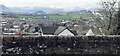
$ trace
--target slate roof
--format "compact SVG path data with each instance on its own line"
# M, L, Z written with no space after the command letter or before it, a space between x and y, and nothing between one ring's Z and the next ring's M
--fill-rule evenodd
M90 30L89 29L87 33L90 32L94 34L95 35L103 35L99 28L94 26L92 26L91 25Z
M69 30L75 35L78 35L77 31L73 30Z
M46 26L42 27L42 30L43 34L50 34L54 35L54 32L57 30L58 26L51 26L53 27L49 26Z
M66 30L66 27L60 26L59 26L57 30L56 30L54 34L57 35L63 31L65 28Z
M100 32L99 28L92 26L91 29L95 35L102 35L101 30Z
M77 35L77 32L74 30L70 30L66 27L62 26L45 26L41 28L43 29L42 30L43 34L47 34L58 35L59 34L66 29L67 29L72 33L75 35Z

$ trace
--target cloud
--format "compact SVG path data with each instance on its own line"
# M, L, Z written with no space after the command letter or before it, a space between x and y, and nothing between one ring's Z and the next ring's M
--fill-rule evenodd
M3 4L9 7L32 7L36 6L47 7L52 7L65 8L76 7L80 6L78 7L96 7L98 2L101 0L0 0L0 4Z

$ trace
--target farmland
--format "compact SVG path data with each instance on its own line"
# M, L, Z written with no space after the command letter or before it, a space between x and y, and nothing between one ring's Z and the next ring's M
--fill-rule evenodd
M91 18L91 16L81 15L48 15L46 16L50 19L57 20L85 20L83 19L87 20ZM39 19L43 17L40 15L17 15L17 18L21 18L32 19Z

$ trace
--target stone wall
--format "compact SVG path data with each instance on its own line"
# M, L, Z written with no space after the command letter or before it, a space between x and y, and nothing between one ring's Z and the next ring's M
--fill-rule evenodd
M8 54L14 55L19 54L120 54L120 36L53 36L49 37L51 36L47 36L31 37L33 36L29 37L28 36L24 37L26 36L22 37L24 36L21 37L17 36L19 37L15 37L5 36L3 39L3 55Z

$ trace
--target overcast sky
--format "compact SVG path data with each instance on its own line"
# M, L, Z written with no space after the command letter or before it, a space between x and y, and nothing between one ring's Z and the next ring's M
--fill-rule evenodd
M38 6L43 7L51 7L55 8L53 7L61 8L65 8L78 7L82 7L83 8L88 7L92 8L90 7L97 7L99 2L102 0L0 0L0 4L3 4L8 7L34 7Z

